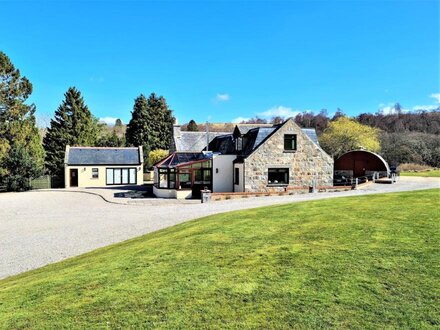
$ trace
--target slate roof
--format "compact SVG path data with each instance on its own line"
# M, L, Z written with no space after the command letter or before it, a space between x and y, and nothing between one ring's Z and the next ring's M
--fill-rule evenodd
M215 137L210 143L209 146L209 150L216 150L214 151L219 152L222 154L234 154L235 152L235 146L234 139L232 134L226 134L228 135L223 135Z
M112 148L90 147L68 147L66 151L66 163L69 165L138 165L142 163L140 152L140 148Z
M206 148L207 141L206 132L199 132L181 131L179 126L173 126L173 139L171 142L171 151L186 152L199 152ZM230 132L209 132L209 142L211 142L215 137L227 134L230 134Z
M274 125L270 124L238 124L237 123L236 128L239 132L242 135L246 134L249 130L262 127L271 127Z
M273 133L277 129L281 126L281 124L268 127L268 125L259 126L249 129L243 136L243 142L242 155L245 157L249 155L265 141L267 137ZM235 154L233 139L233 134L229 134L224 136L216 137L210 144L210 150L215 152L219 152L223 154ZM305 129L301 129L315 144L319 146L317 135L315 129L311 128L307 128Z
M320 146L319 143L317 134L315 129L313 128L303 128L301 129L316 145Z

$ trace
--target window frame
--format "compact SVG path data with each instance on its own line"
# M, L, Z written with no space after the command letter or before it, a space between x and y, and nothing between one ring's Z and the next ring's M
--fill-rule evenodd
M99 168L92 168L92 177L90 178L95 179L99 179Z
M267 183L268 186L288 186L290 181L290 169L288 168L268 168ZM274 172L278 173L276 174L284 173L285 177L287 177L287 182L283 181L284 182L272 182L269 180L271 172L272 173ZM273 181L275 181L276 180L271 180Z
M137 185L137 168L135 167L123 167L125 168L117 167L106 167L106 185ZM123 183L123 170L127 170L127 183ZM117 184L115 181L116 177L115 172L119 171L118 179L119 179ZM134 183L129 183L132 182L131 174L134 174L134 179L135 177ZM112 179L112 183L109 183L109 175L110 173ZM130 171L130 170L130 169L134 171Z
M284 134L284 151L287 152L293 152L297 151L297 134ZM286 142L290 142L291 143L291 147L289 148L286 147Z

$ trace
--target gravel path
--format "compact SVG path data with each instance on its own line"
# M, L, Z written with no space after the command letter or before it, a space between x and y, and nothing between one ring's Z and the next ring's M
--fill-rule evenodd
M261 197L214 202L206 204L194 203L185 204L179 203L157 203L157 205L122 205L107 203L99 196L75 192L57 191L47 191L20 193L8 193L0 194L0 278L2 278L28 270L33 269L105 246L193 219L217 213L270 205L336 197L433 188L440 188L440 178L421 178L407 177L393 185L373 184L360 190L334 193L324 193L290 196ZM440 194L438 200L433 202L439 206Z

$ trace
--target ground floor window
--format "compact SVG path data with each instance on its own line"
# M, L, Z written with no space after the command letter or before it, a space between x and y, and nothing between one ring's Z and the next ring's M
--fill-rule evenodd
M155 182L155 186L159 188L172 189L190 189L196 186L210 186L212 183L212 168L194 168L160 169L159 167L157 174L157 178Z
M137 182L136 168L106 168L106 184L109 185L132 184L136 184Z
M287 168L269 168L268 171L268 184L288 184L289 182L289 169Z
M239 185L240 180L239 179L240 172L239 168L235 168L234 177L234 183L235 185Z

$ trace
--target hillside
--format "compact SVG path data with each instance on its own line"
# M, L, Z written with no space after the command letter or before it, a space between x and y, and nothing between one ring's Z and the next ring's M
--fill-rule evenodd
M200 219L102 249L30 272L0 281L0 328L30 328L34 329L61 328L143 328L159 327L170 328L281 328L434 328L440 326L439 268L433 266L438 263L440 242L438 202L440 190L425 191L333 199L262 208L223 214Z

